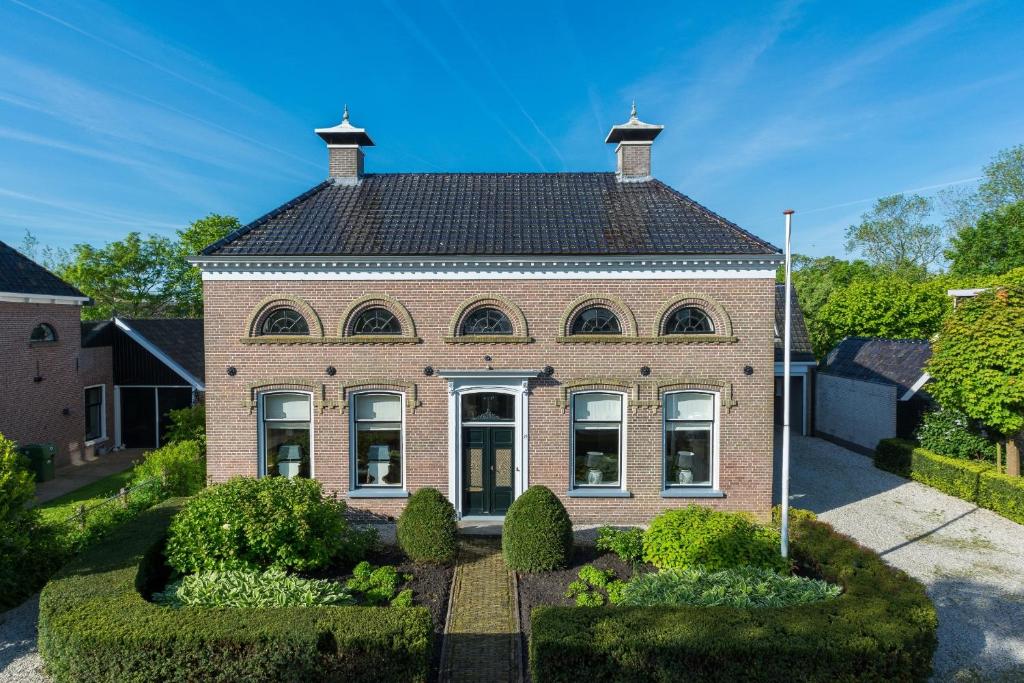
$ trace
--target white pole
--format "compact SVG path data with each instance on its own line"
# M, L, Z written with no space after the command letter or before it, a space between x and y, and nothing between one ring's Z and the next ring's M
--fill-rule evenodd
M789 482L790 448L790 424L791 346L791 298L792 294L791 271L791 227L793 210L785 210L785 277L784 332L783 417L781 495L781 556L787 559L789 555Z

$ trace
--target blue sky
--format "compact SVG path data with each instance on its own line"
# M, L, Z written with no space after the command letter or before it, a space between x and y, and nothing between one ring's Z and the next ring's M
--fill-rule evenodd
M781 245L782 208L796 208L794 248L805 253L843 255L842 233L878 196L923 188L923 194L975 177L994 152L1024 141L1024 8L1020 1L702 3L542 2L223 2L185 3L0 0L0 239L18 246L27 227L45 244L101 243L135 230L168 234L211 211L253 220L326 176L326 151L311 129L337 123L344 103L378 145L367 152L367 171L524 171L613 170L613 149L602 142L610 125L626 120L634 96L643 120L667 126L654 148L655 175L752 231Z

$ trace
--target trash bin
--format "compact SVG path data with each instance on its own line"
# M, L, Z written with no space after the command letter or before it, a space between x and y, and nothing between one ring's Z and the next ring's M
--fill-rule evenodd
M51 480L55 477L55 466L54 462L56 451L54 444L28 444L18 449L30 460L30 467L35 474L37 482L43 482Z

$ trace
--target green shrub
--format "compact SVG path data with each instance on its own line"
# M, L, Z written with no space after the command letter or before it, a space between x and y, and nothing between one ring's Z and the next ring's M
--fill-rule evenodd
M608 526L603 526L598 529L596 545L597 549L615 553L623 561L635 568L642 562L643 554L643 529L633 528L625 530L621 530Z
M166 435L167 442L188 441L194 441L198 443L204 456L206 452L206 416L205 405L200 403L186 408L168 411L170 422Z
M450 501L434 488L424 488L415 492L409 499L397 522L397 540L403 551L415 562L449 563L455 559L457 547L457 527L454 507Z
M874 462L875 467L907 478L911 477L913 450L917 447L913 441L895 438L881 440L875 449Z
M837 597L841 592L841 588L823 581L794 576L781 575L771 570L752 567L738 567L710 572L704 569L670 569L655 573L640 574L629 581L623 590L620 603L624 605L649 607L664 605L727 606L741 608L763 608L807 604Z
M160 448L146 453L142 462L138 463L133 470L131 486L136 486L155 479L161 482L148 489L161 500L173 496L192 496L204 487L206 482L206 465L203 448L199 442L190 440L171 442Z
M834 532L826 523L800 519L793 523L793 554L804 567L843 587L843 594L834 600L772 609L746 609L731 607L642 607L616 606L587 610L570 607L546 606L532 610L529 658L532 677L538 683L592 681L642 682L651 681L757 681L786 683L797 681L928 681L936 642L937 615L921 584L885 563L877 554Z
M789 562L779 556L780 536L775 529L758 525L742 514L717 511L703 506L692 505L685 508L667 511L653 519L644 535L644 560L661 569L681 569L700 567L710 570L723 569L746 565L771 569L782 572L789 571Z
M789 507L790 524L792 525L805 520L813 521L817 519L817 515L812 511L799 508ZM772 526L775 528L781 528L781 505L777 505L772 507Z
M615 572L611 570L602 570L592 565L586 565L578 571L578 579L570 583L565 594L569 598L574 598L577 606L602 606L614 593L617 597L621 592L619 584L625 583L615 579Z
M981 474L977 503L982 506L991 510L1020 524L1024 524L1024 478L1016 477L1010 477L992 470L987 470Z
M40 599L39 648L49 674L56 683L96 683L109 681L228 682L241 681L298 683L304 681L425 681L428 676L433 628L428 610L421 607L385 609L355 606L280 607L259 609L203 608L168 609L143 599L157 585L162 586L168 571L160 551L161 541L181 501L167 501L111 532L109 537L71 562L43 591Z
M358 593L365 604L372 605L380 605L391 604L395 607L412 600L412 592L409 588L398 592L402 584L412 580L412 575L400 575L394 566L387 565L376 568L367 561L362 561L353 569L353 576L346 584L346 589Z
M354 601L348 590L336 583L324 580L306 579L290 575L282 570L273 568L262 572L236 570L221 572L208 572L187 576L167 586L166 590L151 596L154 602L172 607L223 607L252 608L350 604Z
M566 566L572 553L573 541L571 521L562 503L551 490L543 486L532 486L511 504L506 514L502 534L502 553L507 566L512 570L525 572L548 571Z
M916 436L922 448L950 457L963 459L995 461L995 444L981 435L974 420L962 412L949 408L926 412L917 431Z
M303 571L323 567L342 552L348 525L343 515L345 506L343 502L323 498L321 483L312 479L272 477L253 479L239 477L203 490L188 502L170 526L167 555L170 565L185 575L210 570L248 569L252 570L273 567Z

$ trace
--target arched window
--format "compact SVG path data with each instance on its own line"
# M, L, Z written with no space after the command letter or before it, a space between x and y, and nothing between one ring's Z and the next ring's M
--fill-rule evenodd
M707 314L699 308L691 307L682 307L677 309L666 318L663 333L667 335L684 334L714 334L714 323Z
M497 308L489 307L483 307L475 310L467 315L462 325L461 334L466 335L513 335L513 326L507 315Z
M621 327L617 316L610 309L600 306L595 306L582 310L574 319L571 328L571 334L621 334Z
M57 340L57 335L55 329L50 325L46 323L40 323L33 328L30 334L30 342L53 342Z
M371 307L363 310L356 317L352 325L352 335L398 335L402 334L401 324L393 313L384 307Z
M305 318L296 311L289 308L278 308L265 317L260 327L260 335L309 335L309 329Z

